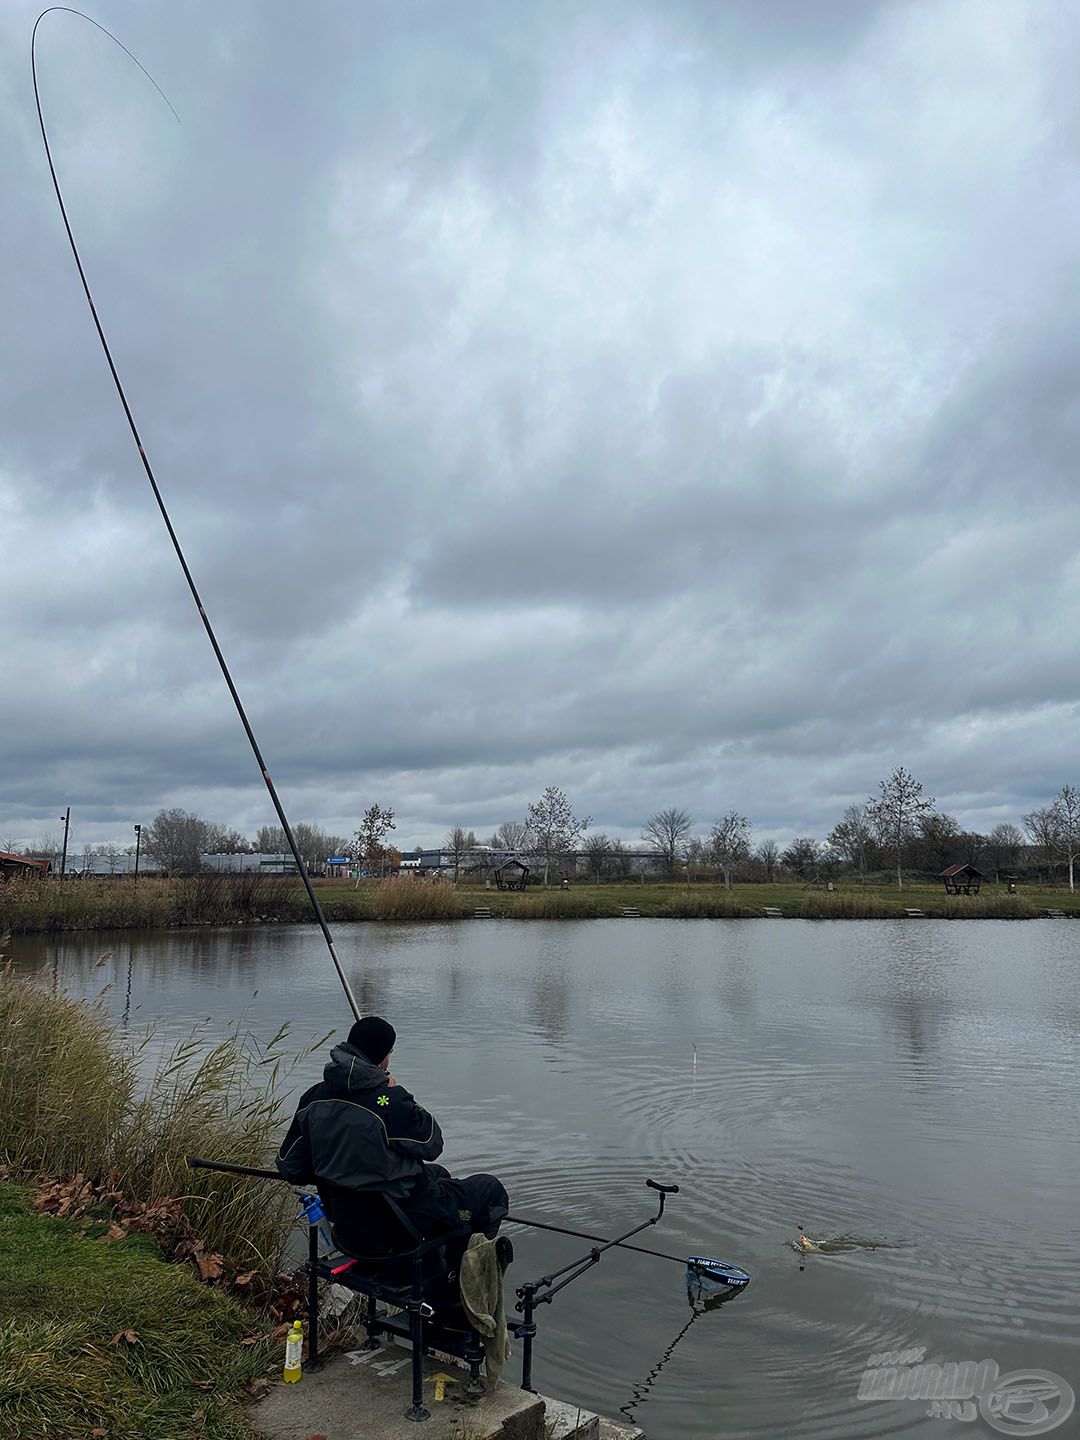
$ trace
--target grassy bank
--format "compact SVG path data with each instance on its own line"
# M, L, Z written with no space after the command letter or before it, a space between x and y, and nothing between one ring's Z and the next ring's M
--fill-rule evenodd
M0 1269L4 1301L0 1324L0 1440L239 1440L252 1434L241 1409L245 1385L252 1386L278 1351L267 1327L254 1324L251 1312L227 1296L200 1284L186 1268L165 1263L153 1242L140 1234L110 1241L94 1237L95 1226L37 1214L28 1188L0 1181Z
M488 890L482 885L393 880L364 882L318 881L316 886L328 918L333 921L438 921L471 918L476 907L482 905L507 918L617 918L630 906L645 916L661 918L719 918L760 916L764 906L775 906L792 918L894 918L911 906L937 918L1037 918L1050 908L1080 915L1080 895L1061 888L1027 886L1011 897L1003 887L987 886L979 896L946 896L941 886L914 882L900 891L887 884L838 883L833 891L796 882L733 885L730 890L716 883L624 882L599 886L580 880L569 889L532 887L524 894ZM127 878L15 881L0 885L0 931L23 933L95 929L153 929L179 926L303 922L312 919L310 905L298 880L260 875L233 876L209 874L177 880L141 879L137 888Z
M140 1072L140 1051L119 1038L99 1007L46 991L0 967L0 1161L17 1176L47 1176L62 1182L77 1177L98 1192L115 1196L127 1227L150 1229L171 1254L190 1258L204 1276L230 1283L241 1277L251 1294L269 1293L280 1268L296 1205L288 1187L188 1170L184 1157L190 1153L259 1167L271 1157L289 1119L279 1097L280 1083L291 1064L284 1031L262 1046L233 1036L208 1050L191 1040L180 1045L148 1075Z

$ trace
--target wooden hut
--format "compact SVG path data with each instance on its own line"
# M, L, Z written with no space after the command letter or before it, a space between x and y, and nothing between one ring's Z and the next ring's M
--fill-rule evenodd
M37 859L5 852L0 852L0 878L38 876L47 874L50 869L50 862L45 859Z
M946 868L940 875L944 883L946 893L952 895L978 895L984 875L970 864L956 864Z
M529 867L521 861L515 858L511 858L494 867L494 874L499 891L522 891L526 889L530 872Z

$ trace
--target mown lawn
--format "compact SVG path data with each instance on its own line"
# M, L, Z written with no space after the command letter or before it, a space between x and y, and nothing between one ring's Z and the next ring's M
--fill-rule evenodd
M272 1339L237 1302L199 1283L187 1268L166 1263L149 1237L134 1235L111 1241L92 1237L108 1229L105 1216L97 1226L44 1216L34 1211L29 1189L0 1180L0 1440L247 1440L253 1433L243 1413L244 1387L266 1373Z

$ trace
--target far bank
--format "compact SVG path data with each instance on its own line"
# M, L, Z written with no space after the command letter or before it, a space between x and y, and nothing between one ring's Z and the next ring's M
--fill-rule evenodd
M941 886L915 881L901 890L886 884L745 883L741 884L632 882L596 885L581 881L567 888L532 886L524 893L499 891L482 885L397 880L353 882L315 881L327 918L333 922L378 921L424 922L487 919L719 919L726 918L867 919L913 918L911 910L936 919L1039 919L1056 912L1065 917L1080 917L1080 895L1065 888L1025 886L1011 895L1004 885L985 885L979 895L945 895ZM99 929L160 929L204 925L246 925L305 922L312 914L300 882L288 877L210 874L168 880L142 877L136 887L129 877L10 881L0 886L0 933L22 934Z

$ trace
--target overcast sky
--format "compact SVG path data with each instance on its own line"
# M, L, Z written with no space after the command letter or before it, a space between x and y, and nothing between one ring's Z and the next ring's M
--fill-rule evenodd
M658 807L683 805L702 830L733 806L764 836L822 835L899 762L964 823L984 831L1079 781L1080 693L1080 9L1010 0L657 0L167 4L102 0L90 10L136 53L172 100L181 126L122 52L80 19L52 14L39 35L41 83L59 168L98 305L161 485L290 816L349 833L373 799L397 810L399 843L437 842L456 823L488 832L556 782L597 827L631 840ZM1 12L0 528L4 599L0 664L0 840L36 841L71 804L73 844L130 838L132 824L174 804L253 832L272 811L138 465L68 253L33 115L28 43L37 6L8 0Z

